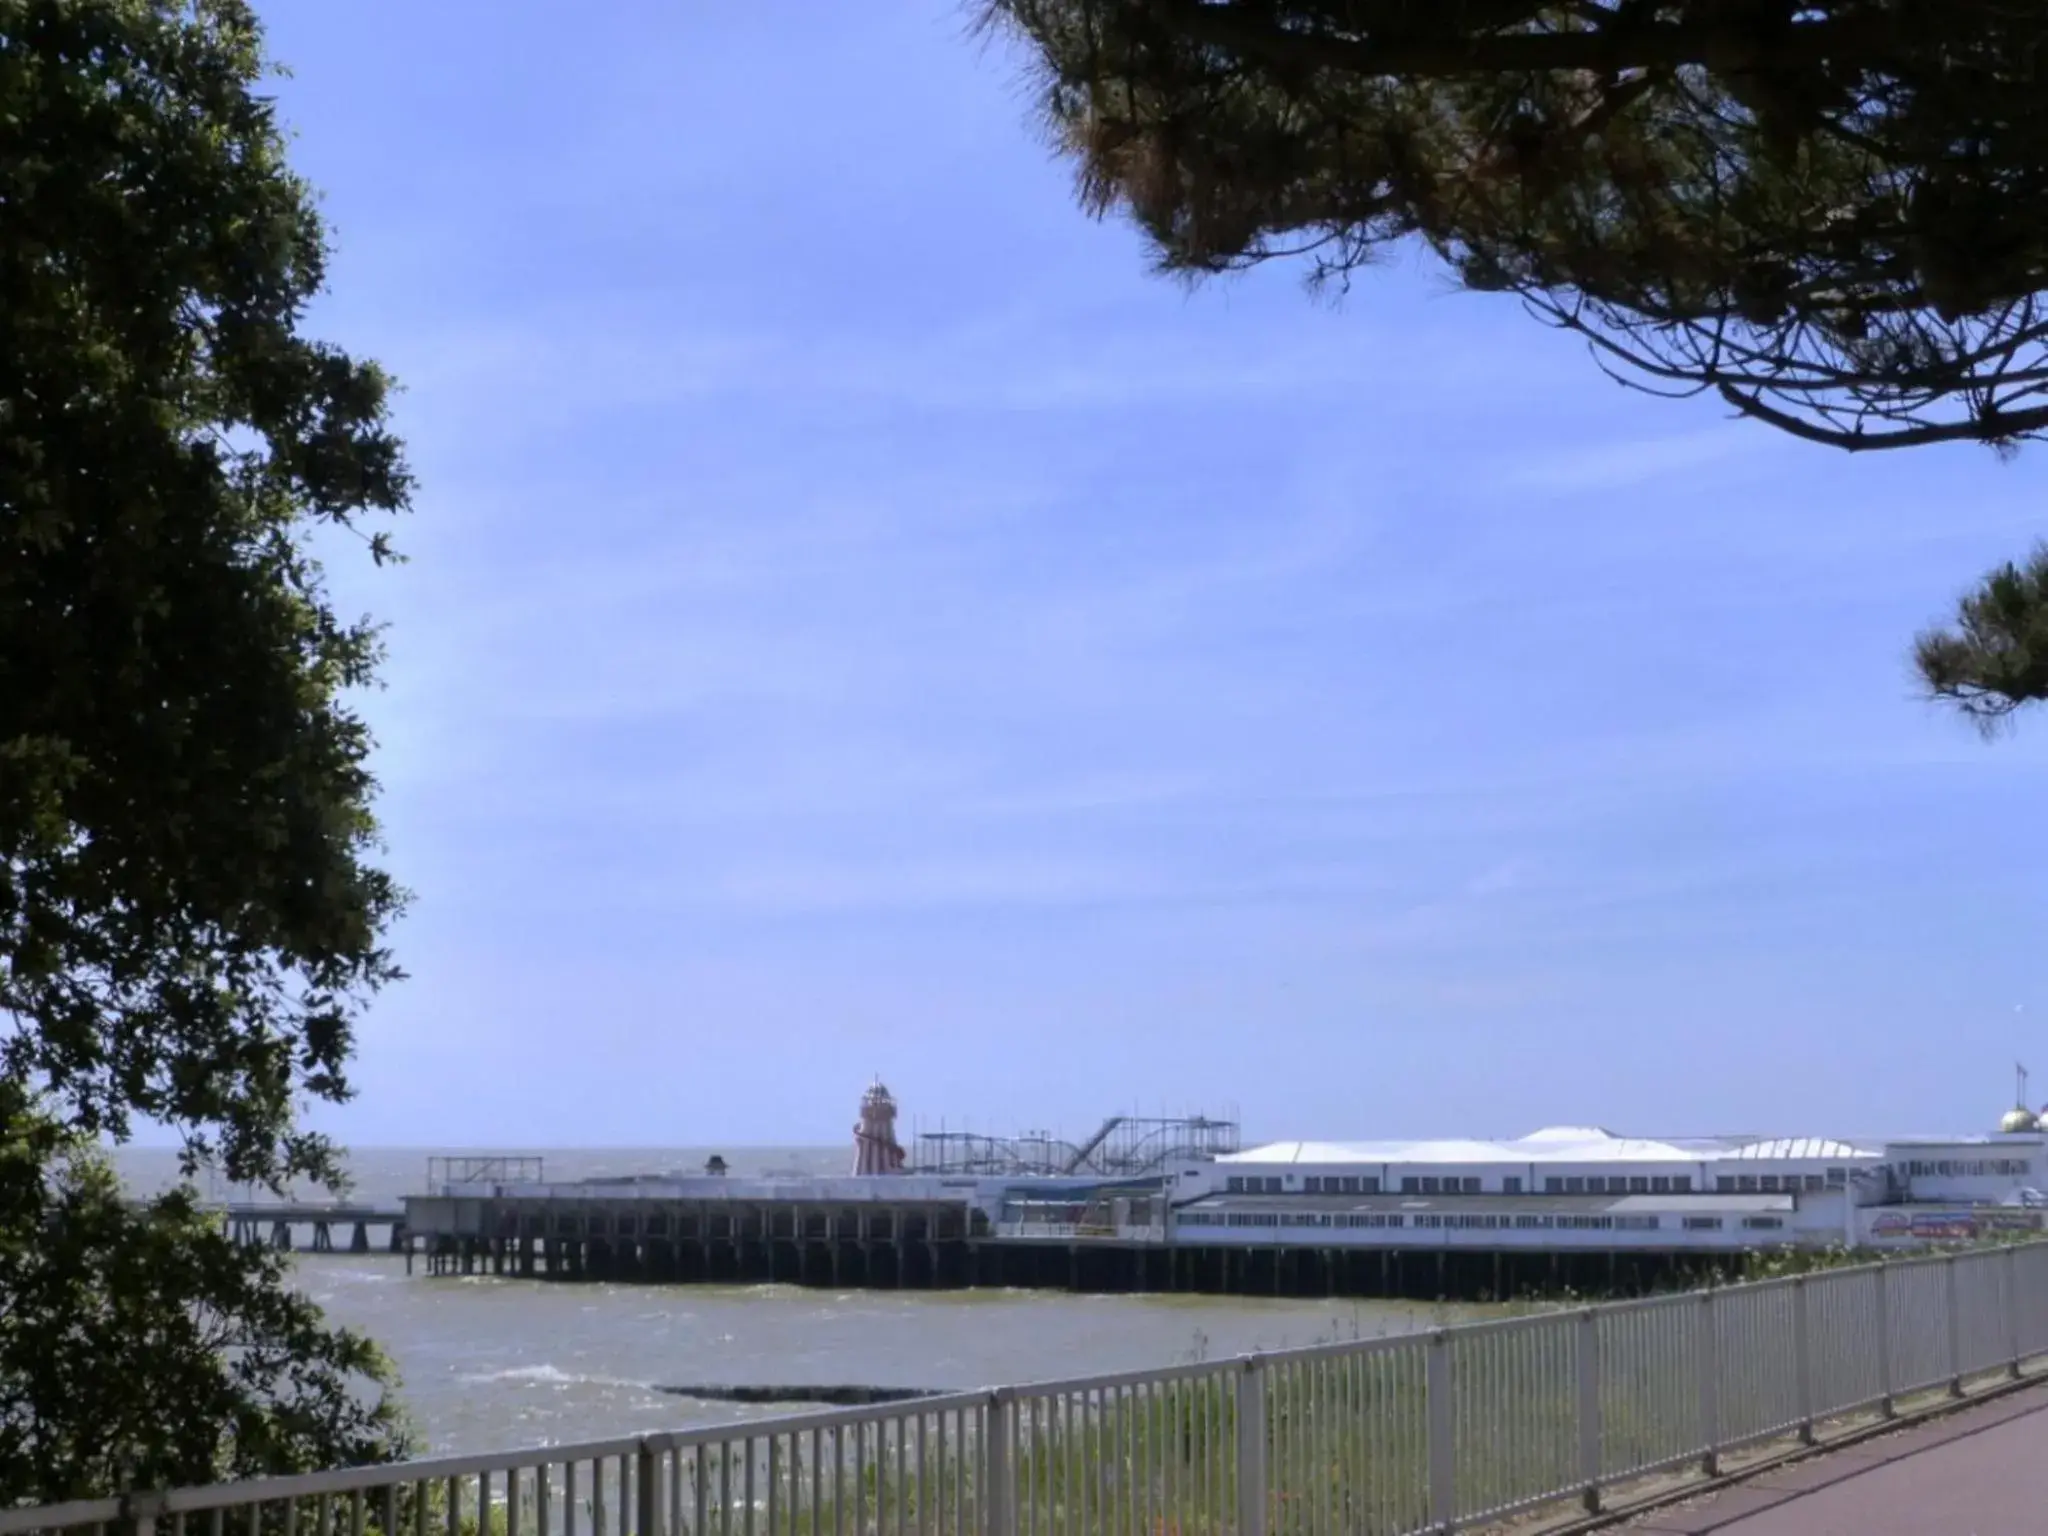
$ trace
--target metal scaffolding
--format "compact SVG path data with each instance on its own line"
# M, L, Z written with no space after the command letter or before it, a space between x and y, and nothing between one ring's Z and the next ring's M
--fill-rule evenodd
M1240 1131L1237 1121L1206 1116L1154 1117L1117 1115L1107 1118L1093 1135L1077 1143L1042 1130L1004 1137L965 1131L926 1131L916 1135L912 1164L916 1172L963 1175L1037 1177L1084 1176L1124 1178L1156 1174L1174 1160L1211 1158L1240 1150Z

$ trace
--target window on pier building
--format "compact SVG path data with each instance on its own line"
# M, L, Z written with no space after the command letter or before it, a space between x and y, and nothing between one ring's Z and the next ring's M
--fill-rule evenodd
M1938 1177L2016 1177L2024 1175L2029 1167L2024 1159L1998 1159L1914 1160L1907 1162L1907 1176L1915 1178ZM1842 1180L1846 1184L1846 1169Z
M1751 1230L1776 1230L1782 1228L1783 1222L1781 1218L1774 1216L1751 1216L1743 1219L1743 1228Z
M1303 1192L1309 1194L1322 1194L1323 1179L1319 1176L1305 1176L1303 1180Z
M1401 1194L1415 1194L1420 1192L1421 1182L1417 1176L1403 1176L1401 1180Z
M1544 1179L1544 1193L1549 1194L1560 1194L1564 1192L1564 1181L1562 1177L1550 1176Z
M1651 1180L1646 1176L1631 1176L1628 1181L1629 1193L1651 1193Z
M1837 1188L1845 1187L1847 1183L1847 1170L1843 1168L1828 1168L1825 1175L1826 1186Z
M1268 1176L1263 1180L1265 1193L1276 1194L1283 1192L1284 1180L1280 1177Z
M1523 1179L1519 1176L1505 1176L1502 1181L1502 1190L1503 1194L1518 1195L1523 1193Z
M1442 1192L1442 1182L1438 1176L1422 1176L1420 1180L1421 1194L1434 1194ZM1455 1184L1453 1180L1453 1193L1455 1190Z
M1362 1193L1378 1195L1381 1191L1381 1179L1377 1176L1366 1176L1361 1179Z
M1672 1182L1669 1176L1653 1176L1650 1180L1651 1193L1670 1193L1672 1186Z
M1685 1193L1691 1193L1692 1183L1690 1176L1672 1176L1671 1185L1674 1192Z
M1581 1176L1567 1176L1564 1181L1566 1194L1578 1194L1586 1192L1587 1180Z
M1780 1178L1775 1175L1762 1175L1759 1181L1759 1186L1762 1192L1775 1193L1780 1192Z
M1684 1229L1691 1231L1717 1231L1721 1229L1722 1223L1721 1218L1713 1216L1687 1216L1683 1218Z
M1240 1194L1245 1192L1245 1179L1240 1176L1232 1176L1226 1180L1226 1189L1228 1193Z
M1737 1179L1737 1192L1752 1193L1758 1192L1759 1185L1757 1176L1751 1175L1739 1175Z
M1461 1192L1467 1194L1476 1194L1481 1192L1481 1178L1474 1176L1463 1177L1460 1187Z
M1820 1174L1806 1174L1804 1178L1804 1189L1809 1192L1821 1192L1826 1186L1826 1179Z
M1736 1189L1736 1180L1733 1176L1725 1175L1718 1175L1715 1181L1716 1193L1733 1193Z

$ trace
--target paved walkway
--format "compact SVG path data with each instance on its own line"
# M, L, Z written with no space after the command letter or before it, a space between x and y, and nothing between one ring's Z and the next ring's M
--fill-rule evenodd
M1645 1536L1951 1536L2002 1536L2048 1532L2048 1386L2024 1391L1908 1429L1820 1455L1744 1482L1714 1496L1646 1514L1626 1527Z

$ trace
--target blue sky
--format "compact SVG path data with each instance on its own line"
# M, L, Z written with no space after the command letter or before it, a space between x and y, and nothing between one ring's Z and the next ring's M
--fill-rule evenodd
M364 1023L357 1102L324 1122L357 1144L717 1144L840 1140L869 1074L884 1074L915 1121L1081 1130L1112 1110L1236 1106L1252 1135L1513 1134L1558 1121L1644 1131L1976 1129L2006 1104L2015 1056L2048 1068L2046 720L1992 746L1914 697L1904 647L1974 575L2044 532L2042 448L2007 466L1966 448L1859 462L1608 384L1571 341L1399 259L1333 307L1283 269L1191 291L1153 277L1131 229L1086 221L1032 127L1016 60L971 38L953 0L869 6L276 0L265 5L300 169L322 188L339 247L317 329L391 367L421 488L395 573L337 556L340 599L391 623L388 689L372 699L391 863L418 897L396 940L412 975Z

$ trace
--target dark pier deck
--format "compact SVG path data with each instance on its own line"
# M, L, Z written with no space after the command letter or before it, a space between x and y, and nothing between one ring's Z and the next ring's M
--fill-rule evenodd
M817 1287L893 1289L1032 1288L1081 1292L1479 1300L1573 1292L1613 1294L1657 1289L1724 1270L1739 1257L1698 1252L1498 1250L1411 1246L1234 1245L1167 1239L1165 1227L1024 1234L1000 1227L963 1199L831 1200L747 1196L670 1198L564 1193L415 1199L408 1202L415 1251L431 1274L664 1283L782 1283Z
M363 1254L374 1251L370 1235L372 1228L385 1228L384 1250L395 1253L407 1250L406 1212L402 1206L378 1206L369 1204L253 1202L228 1204L217 1208L233 1239L251 1245L264 1244L286 1251L294 1250L296 1233L306 1231L308 1252L338 1252L335 1237L337 1229L348 1232L346 1251Z

